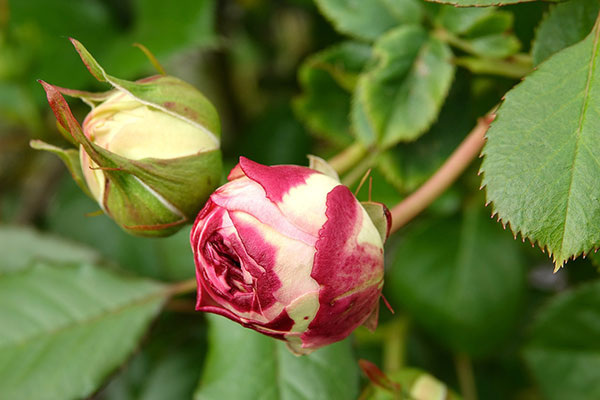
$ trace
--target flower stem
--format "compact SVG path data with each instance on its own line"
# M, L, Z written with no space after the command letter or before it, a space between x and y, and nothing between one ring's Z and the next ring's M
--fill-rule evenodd
M531 57L521 54L517 54L507 59L480 58L478 57L460 57L454 58L454 64L465 68L476 74L489 74L519 79L531 72L533 68L532 64Z
M335 170L340 175L346 172L362 159L367 153L367 149L360 142L356 142L348 147L338 154L327 161Z
M169 296L173 296L185 294L190 293L196 291L197 285L196 277L188 280L176 282L167 287L167 291Z
M460 388L461 394L464 400L477 400L477 391L473 368L471 360L467 355L461 353L455 354L455 365Z
M479 153L485 141L484 136L496 114L491 113L480 119L475 127L446 161L422 186L409 196L391 209L392 220L391 233L395 232L413 218L425 209L436 199L455 181L471 162Z

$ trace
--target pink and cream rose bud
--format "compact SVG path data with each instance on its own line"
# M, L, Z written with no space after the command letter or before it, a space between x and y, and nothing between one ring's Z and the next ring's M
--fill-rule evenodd
M194 253L198 286L197 310L217 313L264 334L286 341L290 349L297 354L307 354L320 347L342 340L363 323L373 330L377 323L379 300L383 284L383 244L388 232L389 214L383 205L368 202L368 207L363 207L349 190L332 177L310 168L289 165L265 166L242 157L228 177L229 182L214 192L197 218L191 233L191 242Z

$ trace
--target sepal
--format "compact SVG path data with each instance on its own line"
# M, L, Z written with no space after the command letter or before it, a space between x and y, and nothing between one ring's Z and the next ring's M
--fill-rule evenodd
M216 147L219 147L220 125L218 114L214 107L204 95L187 83L171 76L156 75L136 82L132 82L114 77L107 73L80 42L75 39L71 38L72 43L90 72L97 80L110 83L116 89L128 93L144 104L154 107L164 112L182 119L204 131L215 141Z
M384 204L376 202L361 202L362 207L363 207L369 216L374 225L377 229L383 244L386 241L390 233L391 225L392 220L390 212Z
M313 169L326 175L334 179L339 182L340 182L339 176L333 167L329 164L323 159L317 156L310 154L307 155L309 162L309 168Z
M93 198L85 182L80 163L79 155L79 151L75 149L64 149L51 145L40 140L30 140L30 147L37 150L42 150L51 152L57 155L63 161L77 185L83 190L85 194L92 198Z

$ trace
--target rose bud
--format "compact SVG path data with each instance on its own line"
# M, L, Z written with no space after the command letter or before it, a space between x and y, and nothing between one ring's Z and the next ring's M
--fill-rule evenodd
M196 219L191 234L198 285L197 310L219 314L261 333L286 341L291 351L297 354L307 354L320 347L342 340L362 323L373 330L377 323L379 300L383 284L383 243L388 233L389 215L384 205L369 202L373 220L349 190L336 179L326 174L331 169L321 160L313 158L310 165L321 170L291 165L265 166L242 157L228 177L229 181L214 192Z
M75 180L86 193L96 200L104 212L129 233L145 236L165 236L176 232L184 224L193 220L210 194L218 185L221 172L221 154L219 148L220 125L216 110L202 94L190 85L174 77L162 75L154 76L135 82L126 81L108 75L80 43L72 39L74 45L88 69L98 80L110 83L114 89L103 93L92 93L62 88L42 82L50 105L58 121L59 130L79 149L64 150L39 141L32 141L32 147L55 152L64 160ZM83 122L83 130L75 119L61 93L81 98L93 108Z

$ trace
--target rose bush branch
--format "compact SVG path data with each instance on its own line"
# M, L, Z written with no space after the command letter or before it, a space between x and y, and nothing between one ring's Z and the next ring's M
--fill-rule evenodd
M328 162L333 169L340 175L342 175L353 167L368 153L368 149L360 142L356 142L328 160Z
M391 209L392 221L391 232L393 233L403 226L426 208L436 199L455 181L471 162L479 153L485 141L484 136L496 115L491 113L479 119L475 127L446 161L431 178L413 193Z

